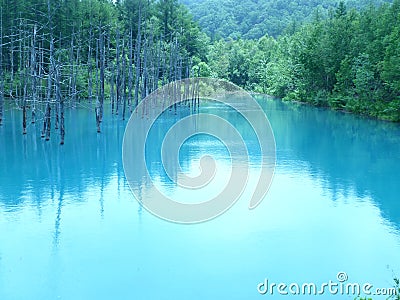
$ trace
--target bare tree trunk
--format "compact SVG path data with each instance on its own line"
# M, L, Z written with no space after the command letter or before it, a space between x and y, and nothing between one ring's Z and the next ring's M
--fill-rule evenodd
M99 104L100 122L102 122L103 114L103 108L105 93L105 50L104 37L104 33L100 27L99 49L100 57L100 83L99 100Z
M44 123L42 133L42 137L45 137L46 141L50 139L50 124L51 126L50 119L51 107L50 107L52 92L53 85L52 84L52 77L54 74L54 42L52 37L51 36L50 45L50 64L48 73L47 84L46 106L45 111Z
M70 71L69 78L69 85L68 83L69 89L69 97L71 100L72 108L76 108L75 98L73 85L74 79L75 69L74 71L75 66L74 51L74 32L75 28L73 28L73 30L70 43L69 56ZM61 41L61 36L60 39Z
M52 16L51 9L50 0L47 0L48 19L48 23L50 34L50 42L49 61L50 63L48 73L47 87L46 104L42 135L40 136L45 137L46 142L50 139L51 121L51 109L50 102L51 104L52 84L52 77L54 74L54 69L55 65L54 58L54 41L52 31Z
M81 38L81 31L80 28L77 34L77 41L75 66L74 78L73 85L73 94L76 102L80 103L80 97L78 91L77 82L78 84L78 73L80 69L80 59L81 43L82 45Z
M156 62L153 75L154 79L153 86L153 91L157 90L158 88L158 84L160 68L161 58L161 40L160 40L157 46L156 58L157 62Z
M140 66L141 58L140 60L141 52L141 33L142 5L142 1L139 1L139 6L138 27L138 32L136 41L135 52L135 70L136 74L135 83L135 93L134 97L135 101L135 106L136 108L139 102L139 96L140 76Z
M95 110L96 122L97 132L100 133L101 131L100 125L101 121L100 101L100 89L99 70L99 66L100 68L99 61L100 61L99 46L100 41L98 39L96 42L96 105Z
M116 99L115 114L118 115L119 113L119 106L121 95L120 96L121 90L121 81L120 58L120 34L119 29L117 29L116 46L116 74L117 72L116 81Z
M153 41L153 35L154 27L153 24L150 30L150 36L147 40L146 55L146 83L146 96L150 94L152 90L153 82L152 78L153 72L153 46L154 48Z
M23 134L26 134L27 132L26 125L27 127L27 99L28 95L27 94L28 74L28 61L29 60L25 59L25 52L24 54L24 59L23 82ZM25 43L26 37L24 37L24 47L23 47L25 50Z
M53 75L52 81L53 83L51 89L52 87L53 93L53 100L56 95L57 91L56 90L56 65L55 56L54 58L55 53L53 51L53 59L50 63L54 62L54 64L52 64L52 71L53 69L52 77ZM57 101L55 104L55 129L58 129L59 127L59 104ZM62 39L62 35L60 31L59 40L59 49L63 48L62 47L61 43ZM71 91L70 87L71 79L71 75L69 78L69 87L68 85L69 91L69 95L67 96L71 97Z
M189 82L191 81L187 80L186 80L185 89L184 95L186 103L190 103L189 98ZM188 78L190 77L189 68L189 61L186 62L186 67L185 78L189 79Z
M165 49L162 49L162 65L161 69L162 79L162 86L164 86L167 82L166 74L167 72L166 52ZM166 96L165 89L162 89L163 93L163 108L164 108L166 100ZM161 35L160 42L164 41L163 40L163 37Z
M128 88L128 104L130 112L132 112L132 106L133 98L132 100L133 81L133 34L132 23L131 21L129 40L129 69Z
M113 63L111 65L111 73L110 80L109 85L110 83L110 93L111 109L111 113L114 114L115 102L115 89L114 91L115 83L114 69L115 70Z
M143 99L144 98L148 95L148 72L147 68L148 50L148 42L146 39L144 42L143 57L142 84L141 98Z
M55 129L58 130L59 128L60 119L59 114L60 113L59 104L60 103L56 102L55 109ZM57 89L55 85L54 89L54 93L57 97ZM55 83L56 85L56 81L55 79Z
M126 67L126 58L125 49L124 40L123 38L122 45L122 82L121 86L122 90L121 93L123 100L123 106L122 115L122 119L125 120L126 104L126 79L125 73Z
M26 116L27 114L26 110L26 106L24 103L23 108L23 134L25 135L27 133L26 128L26 124L27 124L26 120L27 120Z
M71 89L72 95L71 99L73 108L76 108L77 98L77 85L76 87L77 81L77 72L78 68L79 52L79 46L77 49L75 61L74 59L72 63L73 64L72 69L72 84Z
M42 36L40 45L42 45L39 48L40 54L39 52L40 60L37 70L38 68L38 78L40 83L39 87L38 98L39 103L41 103L43 98L43 90L46 88L42 86L42 84L44 76L44 52L45 54L44 45L44 33Z
M60 145L64 145L65 134L64 115L64 100L62 96L60 84L61 78L60 74L61 72L60 67L60 62L58 59L55 69L55 78L56 96L57 104L59 105L60 115Z
M92 41L92 24L90 24L90 29L88 47L88 61L87 59L88 67L88 93L89 103L92 103L93 91L92 72L92 64L91 60L92 54L92 49L91 45Z
M37 28L36 23L34 26L32 39L31 40L31 75L32 79L31 80L32 100L32 117L31 124L35 123L36 115L36 111L37 91L37 83L36 78L37 80L36 63L36 48L35 50L36 44L36 40Z
M46 107L46 113L45 117L46 121L46 133L45 140L48 141L50 140L51 121L51 107L48 102L48 105Z
M10 82L9 93L11 100L13 97L13 92L14 74L14 34L12 31L10 39L10 76Z
M175 46L173 42L171 40L170 47L170 51L169 72L169 76L168 81L171 83L174 79L174 58ZM175 84L169 88L173 89L172 90L171 93L172 95L172 99L169 100L175 100L176 92ZM176 102L174 102L174 107L175 113L177 108L176 106Z
M19 76L20 80L19 85L16 85L16 101L22 94L22 85L23 71L24 63L22 55L23 53L23 46L22 44L25 39L23 35L23 25L21 16L21 12L20 14L19 34L19 52L18 50L19 55L19 59L18 63L19 67Z

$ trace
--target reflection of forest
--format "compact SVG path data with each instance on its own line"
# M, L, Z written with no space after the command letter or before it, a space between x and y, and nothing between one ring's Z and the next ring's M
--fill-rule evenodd
M270 100L265 102L261 101L267 113L275 134L278 164L285 160L300 160L306 162L312 173L318 178L323 180L334 195L339 191L350 192L354 191L359 197L370 195L387 218L400 226L400 204L398 200L399 182L399 175L396 167L400 161L400 125L396 124L362 118L353 115L313 108L303 105Z
M334 195L340 192L355 192L359 197L371 196L382 211L384 216L396 224L400 224L400 217L397 193L399 180L396 165L400 160L400 125L372 120L291 103L263 99L260 103L265 109L273 128L277 145L277 160L278 169L286 160L306 162L311 174L322 181ZM4 126L0 130L0 204L11 207L22 205L28 200L38 204L51 199L43 199L43 195L63 193L71 193L76 201L84 201L80 196L88 185L106 185L114 175L124 178L121 158L121 147L125 124L111 115L104 118L104 132L98 135L93 128L92 112L85 109L68 110L66 117L67 128L76 128L67 132L68 143L60 147L57 140L45 142L31 129L25 137L21 133L20 123L21 114L14 110L6 113L15 115L6 117ZM153 131L146 146L147 163L151 173L163 176L160 172L160 153L162 136L173 123L189 114L189 110L181 109L179 113L169 111L165 122ZM243 118L217 105L217 110L208 105L201 110L205 112L211 111L230 121L241 133L246 140L250 155L257 160L259 152L254 134ZM34 192L33 198L24 197L27 189ZM178 157L175 153L170 155L174 160L169 163L177 164ZM147 185L138 178L138 186ZM187 155L180 152L180 157ZM37 124L36 131L41 130ZM11 123L7 120L18 120ZM189 151L183 147L181 151Z
M88 185L104 186L115 173L123 177L121 162L121 146L125 124L120 120L116 121L115 117L108 116L103 120L104 132L98 135L93 128L93 114L90 109L82 109L66 110L66 127L69 128L66 138L69 142L60 147L58 139L46 141L40 137L41 124L32 125L26 136L21 134L21 111L13 110L7 112L3 125L0 129L0 202L7 206L23 205L28 200L39 204L52 199L45 199L42 195L57 194L72 193L75 201L84 201L81 196ZM34 197L23 197L28 189L33 193Z

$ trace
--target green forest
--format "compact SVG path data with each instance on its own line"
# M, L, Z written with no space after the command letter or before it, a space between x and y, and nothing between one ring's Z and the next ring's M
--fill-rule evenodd
M210 46L207 63L203 69L203 75L207 75L225 78L251 91L273 95L284 99L305 102L320 106L324 106L393 121L400 121L400 1L396 0L392 4L386 3L378 6L370 5L362 10L348 9L342 1L326 15L318 14L318 9L314 14L313 20L301 26L292 32L281 35L276 38L266 35L258 39L238 39L218 40Z
M126 0L122 1L92 0L1 0L0 57L0 125L6 101L13 102L23 113L23 134L28 122L43 121L42 137L49 139L52 126L60 131L62 144L64 136L64 109L84 102L95 103L96 129L100 133L104 101L110 102L113 113L126 117L144 97L166 83L185 78L202 76L226 79L252 92L267 94L288 100L303 102L392 121L400 121L400 0L396 0L392 3L380 1L262 1L250 0L242 1L186 0L180 3L176 0Z
M267 34L271 36L275 37L299 27L302 23L311 21L316 13L327 15L338 3L338 0L298 0L294 1L278 0L244 0L240 1L236 0L181 0L181 3L185 4L203 29L213 40L221 38L233 38L258 39ZM376 6L389 1L379 0L349 0L345 1L347 8L352 8L361 9L370 5Z

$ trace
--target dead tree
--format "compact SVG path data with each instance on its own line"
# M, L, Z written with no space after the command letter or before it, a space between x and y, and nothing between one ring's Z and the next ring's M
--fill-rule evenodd
M23 62L24 68L21 73L23 74L22 77L23 77L22 82L23 80L23 105L22 103L23 111L23 134L25 135L27 132L27 103L28 93L27 89L28 81L28 71L29 65L28 59L24 56L26 56L26 50L25 52L26 46L25 44L26 40L26 32L24 32L24 36L23 47L24 51L23 58Z
M89 35L88 48L88 57L87 61L88 67L88 96L90 105L92 103L93 93L93 88L92 69L92 60L91 62L92 56L92 49L91 45L92 41L92 24L90 23Z
M115 104L115 83L114 68L115 68L113 63L111 63L111 75L109 81L110 88L110 92L111 110L112 114L114 114Z
M106 68L110 74L110 76L108 76L108 82L110 89L110 96L109 94L110 99L111 109L111 113L114 114L115 100L115 89L114 91L115 85L115 74L114 76L115 67L112 59L110 53L111 55L111 35L110 28L111 27L107 26L107 35L106 33L107 41L107 49L105 53L106 54L105 59Z
M71 100L72 108L76 108L76 98L75 94L76 90L75 83L75 67L74 48L74 28L73 31L71 38L70 45L69 62L70 66L69 83L69 96ZM60 40L61 42L61 38L60 36Z
M41 103L43 98L43 92L45 89L46 88L42 86L42 83L44 79L45 69L44 71L45 61L45 53L44 44L45 38L44 33L41 38L39 50L40 61L39 62L37 70L38 70L38 79L40 83L39 90L37 97L38 97L38 102Z
M139 96L140 76L140 67L141 57L140 59L141 53L141 33L142 5L142 1L139 1L138 23L138 30L135 48L135 71L136 75L135 82L135 93L134 97L135 101L135 106L136 108L139 102Z
M50 0L47 0L48 25L50 32L50 38L49 61L49 68L48 73L46 102L45 113L43 124L43 128L41 136L44 137L47 142L50 139L51 125L51 109L52 85L52 78L54 75L55 66L54 53L54 41L52 31L52 16Z
M100 57L99 50L99 40L97 40L96 43L96 64L95 62L96 68L95 76L96 78L96 101L95 112L96 122L97 132L100 133L101 131L100 124L101 120L100 101L99 96L100 98L100 89L99 70L99 59L100 61L99 55Z
M31 40L31 81L32 101L32 113L31 111L32 116L31 123L35 123L36 117L36 111L37 91L37 79L36 58L36 40L37 28L36 24L34 25L33 34Z
M100 79L99 100L99 116L100 120L98 121L102 122L103 112L103 108L105 93L105 48L104 37L104 33L100 27L99 47L99 51L100 57L99 56L100 62Z
M119 106L121 95L121 79L120 52L120 34L119 29L117 29L116 38L116 97L115 110L115 114L118 115L119 113Z
M126 59L124 40L125 41L123 38L122 45L122 74L121 93L123 106L122 109L122 119L125 120L126 104L126 79L125 81Z
M129 72L128 83L128 104L130 112L132 112L132 102L133 79L133 35L132 22L131 22L129 38L129 67L128 74Z
M142 99L146 97L148 94L148 70L147 66L148 56L148 43L147 39L145 39L143 44L143 61L142 80L142 84L141 97Z
M62 96L60 83L61 81L61 75L60 77L61 71L61 65L59 59L58 60L55 69L55 83L56 99L58 106L59 104L60 116L60 145L64 144L65 135L64 114L64 100Z
M51 103L52 93L53 87L52 78L54 75L54 41L52 37L50 37L50 41L49 60L50 63L48 72L47 83L47 89L46 102L45 113L43 123L43 128L41 136L46 138L47 142L50 138L51 122Z

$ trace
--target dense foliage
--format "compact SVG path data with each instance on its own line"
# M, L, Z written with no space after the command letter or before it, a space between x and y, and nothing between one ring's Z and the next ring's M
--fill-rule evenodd
M276 37L286 31L291 31L304 21L310 21L316 13L324 15L337 5L337 0L249 0L181 0L189 9L204 30L212 39L227 38L231 38L235 39L240 37L246 39L260 38L266 34ZM346 5L350 8L361 8L371 4L377 5L383 3L385 0L347 0Z
M257 40L232 40L215 42L210 48L207 65L203 69L203 74L226 78L250 90L273 95L287 99L308 102L316 105L325 106L400 122L400 1L396 0L393 4L385 4L378 7L370 6L360 12L354 9L347 9L343 2L326 18L315 17L313 21L302 26L294 32L275 38L267 36Z

